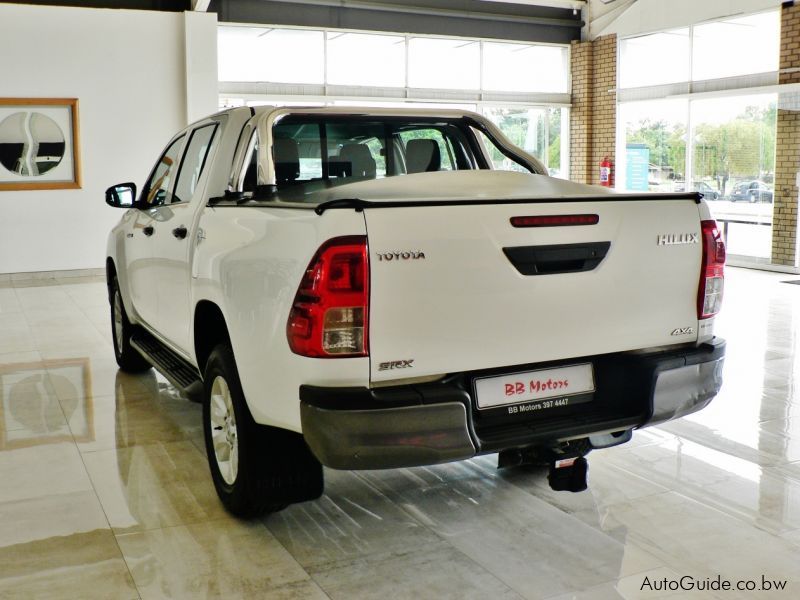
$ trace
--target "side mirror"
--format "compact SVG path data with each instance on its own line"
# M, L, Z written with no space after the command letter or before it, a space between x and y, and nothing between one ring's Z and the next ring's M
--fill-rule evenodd
M131 208L135 205L137 190L135 183L130 182L113 185L107 189L105 195L105 200L108 205L117 208Z

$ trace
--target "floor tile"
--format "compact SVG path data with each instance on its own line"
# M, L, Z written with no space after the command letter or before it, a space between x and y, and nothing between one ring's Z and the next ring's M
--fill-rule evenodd
M14 501L91 489L91 484L76 446L73 441L45 438L23 439L18 447L8 446L0 452L0 502Z
M226 514L216 494L208 469L206 457L189 441L160 443L84 453L82 457L91 480L110 523L116 534L200 522L222 517Z
M332 563L319 570L311 570L313 578L333 600L384 600L388 598L399 600L416 600L424 598L433 598L445 600L483 600L487 598L509 600L521 598L509 586L444 541L400 555L376 556L346 560L339 563Z
M170 527L117 536L117 540L139 591L143 599L158 598L298 598L325 597L310 579L308 574L260 522L244 522L228 517L194 525Z
M662 560L666 566L683 575L715 577L719 575L730 580L747 579L760 580L762 575L774 579L793 578L800 555L800 549L788 541L755 528L744 526L735 518L675 492L661 494L606 508L600 525L603 531L616 531L614 536L628 544L633 543ZM800 581L794 579L780 597L793 598L800 592ZM730 597L743 597L741 593Z
M379 489L454 547L498 577L523 597L539 598L595 585L623 575L661 566L661 561L634 546L626 547L615 540L521 489L502 480L492 480L482 477L455 480L435 487L405 490L399 493L382 486L381 472L369 472L366 476Z
M93 490L38 497L0 503L0 598L61 600L65 598L125 599L138 597L133 581Z
M326 493L319 501L297 504L264 519L268 528L304 567L318 567L332 562L377 554L402 553L436 543L440 540L434 533L402 508L353 473L326 470Z

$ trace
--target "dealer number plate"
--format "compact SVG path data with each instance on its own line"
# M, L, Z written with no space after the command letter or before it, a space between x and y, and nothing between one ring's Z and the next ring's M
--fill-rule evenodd
M592 364L582 364L475 379L475 386L478 408L483 409L496 408L501 406L523 404L542 405L537 408L560 406L589 401L584 397L579 400L573 397L595 391ZM559 403L553 399L567 400Z

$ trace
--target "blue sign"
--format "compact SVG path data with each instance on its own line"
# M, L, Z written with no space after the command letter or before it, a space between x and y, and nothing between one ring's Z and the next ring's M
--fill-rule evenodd
M628 144L626 148L626 175L625 186L627 190L634 191L648 191L649 161L650 149L643 144Z

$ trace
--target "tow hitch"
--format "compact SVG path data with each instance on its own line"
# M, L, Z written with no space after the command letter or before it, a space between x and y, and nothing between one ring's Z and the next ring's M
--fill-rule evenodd
M501 451L498 457L498 468L519 467L523 466L534 467L549 467L548 481L551 488L556 491L568 491L577 492L587 490L587 484L588 462L584 456L592 449L587 439L565 443L559 447L550 448L544 447L514 448Z
M533 446L518 448L511 448L498 452L498 468L519 467L549 467L548 482L552 490L578 492L587 490L588 463L585 457L592 449L608 448L628 442L632 437L632 430L622 430L616 432L572 440L551 446Z
M588 468L588 463L584 455L575 457L556 459L550 464L548 478L548 482L551 488L556 491L565 491L578 492L586 490L588 486L587 480Z

